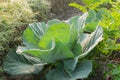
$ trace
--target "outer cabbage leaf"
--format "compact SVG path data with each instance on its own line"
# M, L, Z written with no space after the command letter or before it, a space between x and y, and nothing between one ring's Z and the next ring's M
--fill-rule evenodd
M46 79L49 80L71 80L82 79L88 77L89 74L92 70L92 65L91 61L85 61L81 63L78 63L76 69L73 71L68 71L66 70L61 66L56 69L54 69L50 70L46 76Z
M83 52L80 56L79 54L79 59L85 57L97 44L102 40L103 32L102 27L97 27L95 31L91 34L84 34L80 37L79 42L82 46L83 50Z
M77 32L78 32L78 37L79 35L84 27L85 27L85 25L88 13L84 13L81 17L77 16L71 18L65 21L66 22L72 26L74 26Z
M72 72L71 73L72 77L71 75L72 79L69 80L73 80L80 79L87 78L90 73L92 70L92 62L90 61L83 61L82 63L78 63L75 70Z
M3 64L4 71L5 71L10 74L13 75L24 74L28 74L32 73L36 74L40 72L43 68L43 66L47 64L47 63L37 58L32 57L27 55L21 56L23 55L19 55L15 53L15 50L12 51L8 54L7 55Z
M68 59L64 60L64 67L65 69L70 71L74 71L78 62L78 57L76 57L72 59Z
M40 23L34 23L30 24L28 28L24 31L23 36L23 42L25 45L26 46L29 48L38 48L38 45L39 41L46 31L47 28L44 22Z

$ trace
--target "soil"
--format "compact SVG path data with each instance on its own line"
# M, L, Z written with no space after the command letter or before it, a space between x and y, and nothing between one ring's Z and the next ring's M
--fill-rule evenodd
M80 1L82 0L51 0L51 9L49 14L49 18L47 19L56 19L65 20L73 16L80 15L83 13L79 10L75 8L68 6L69 3L74 2L81 4L84 4Z

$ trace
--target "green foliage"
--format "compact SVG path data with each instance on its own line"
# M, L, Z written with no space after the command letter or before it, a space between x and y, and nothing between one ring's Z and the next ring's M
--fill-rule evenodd
M8 0L6 1L0 1L0 51L5 50L3 49L8 49L9 47L9 42L14 40L14 36L18 34L19 33L20 33L19 29L18 31L15 31L16 27L20 27L25 25L35 20L33 19L34 15L34 14L29 6L27 1L23 0L19 1L20 0L14 0L10 1L12 0Z
M77 8L84 12L89 11L89 13L92 15L89 15L90 17L89 21L92 21L87 25L86 26L86 30L84 31L89 32L90 32L94 30L97 24L99 23L99 25L103 27L104 33L104 38L103 42L98 45L100 46L97 46L98 50L103 53L108 55L109 56L113 51L114 50L120 50L120 46L119 46L120 44L116 44L118 38L119 40L120 36L120 27L119 29L120 25L120 9L119 5L120 3L119 1L107 0L82 0L84 4L84 6L81 5L76 3L70 3L69 5L73 7Z
M119 64L117 65L109 63L107 66L108 68L108 70L111 70L106 72L106 77L109 78L110 77L114 80L119 80L120 78L120 65Z
M119 80L120 78L120 66L118 66L114 69L113 69L112 73L114 80Z
M28 28L24 31L23 36L23 42L25 46L23 47L19 46L15 54L14 52L8 54L3 65L5 71L10 74L12 75L25 74L33 73L37 73L41 71L41 70L46 64L50 64L51 67L46 75L46 79L49 80L73 80L86 78L92 70L92 65L91 61L87 60L82 60L83 58L87 56L92 49L102 40L103 31L101 27L97 27L91 34L85 33L83 32L85 27L85 25L87 22L87 17L88 13L86 13L81 16L82 17L77 16L70 18L70 19L63 22L64 21L56 20L56 19L48 21L46 25L44 22L42 22L34 23L30 24Z
M120 74L120 66L116 67L118 68L113 69L112 74L113 75Z

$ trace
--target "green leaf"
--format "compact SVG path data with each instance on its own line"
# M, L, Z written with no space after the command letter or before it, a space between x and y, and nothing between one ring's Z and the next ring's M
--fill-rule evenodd
M99 43L102 39L103 32L102 27L97 27L95 31L91 34L83 34L80 38L79 42L81 45L83 49L83 54L79 55L79 58L83 58L83 57L87 56L88 53Z
M74 53L75 57L76 58L70 59L68 59L64 60L64 68L68 70L73 71L75 69L78 62L78 57L81 53L82 55L82 48L80 44L78 43L76 43L72 51Z
M56 48L49 53L47 54L42 54L42 58L48 61L49 62L54 62L58 60L61 60L69 58L73 58L74 56L74 55L70 49L64 44L60 41L58 40L56 43Z
M45 50L41 49L33 49L35 48L31 49L27 48L28 47L23 47L19 46L16 52L19 54L25 53L32 56L39 58L42 58L44 54L45 55L46 55L50 53L50 50L51 52L54 48L55 50L55 41L53 39L51 42L51 46L50 44L51 48Z
M96 17L96 12L94 10L90 10L88 13L88 15L86 21L88 23L94 22L97 18Z
M74 55L70 49L68 48L73 48L74 46L75 41L76 43L77 33L74 29L71 29L69 25L66 23L60 22L62 23L57 23L53 24L50 26L49 27L46 32L40 40L39 44L39 48L33 48L29 49L28 47L19 47L17 51L17 53L26 53L35 57L37 57L46 61L51 62L56 62L54 61L59 60L67 58L73 58L74 56ZM55 42L51 40L54 39L55 39ZM73 38L75 39L70 39Z
M78 57L76 57L72 59L68 59L64 60L64 67L65 69L70 71L74 71L78 62Z
M64 65L66 69L73 71L75 69L77 61L78 61L78 57L80 59L84 57L97 45L99 41L101 41L103 33L103 31L101 27L99 27L91 34L84 34L79 38L78 43L79 43L80 43L80 44L78 44L77 43L77 48L75 45L74 49L75 49L73 53L76 53L77 54L76 58L72 59L68 59L64 61ZM82 46L82 49L80 45L81 44ZM83 48L83 52L82 50ZM72 64L69 64L70 63Z
M120 80L120 75L116 76L113 78L116 80Z
M112 75L119 75L120 73L120 66L116 67L114 70L113 68Z
M92 62L90 61L85 61L81 63L78 63L76 68L75 71L71 72L71 73L73 77L71 80L81 79L86 78L87 78L90 73L92 70Z
M74 54L70 51L68 47L61 42L61 41L58 40L54 43L53 41L52 46L50 49L46 50L34 49L30 49L30 50L26 48L22 47L19 47L17 51L19 53L20 52L21 53L25 53L31 55L35 57L37 57L44 60L48 62L55 62L55 61L64 59L69 58L73 58L74 56ZM56 46L58 47L55 47Z
M71 71L67 71L62 67L61 66L56 69L53 69L48 72L46 76L46 79L49 80L73 80L82 79L88 77L88 76L92 70L92 65L91 61L85 61L81 63L78 63L76 69L75 70L70 72Z
M57 23L61 23L61 21L57 19L52 19L54 20L49 20L46 25L48 28L53 25Z
M87 10L86 8L81 5L74 2L72 3L70 3L69 6L74 7L84 12L88 11Z
M23 36L23 42L25 45L26 46L29 48L38 48L38 45L39 41L46 31L47 27L46 27L44 22L40 23L33 23L29 25L31 27L29 27L24 31Z
M46 80L70 80L70 76L65 72L62 66L60 66L56 69L53 69L49 71L46 75Z
M77 33L77 32L73 26L71 26L70 29L70 36L69 40L67 44L67 46L71 51L73 49L75 44L77 40L77 36L78 38Z
M77 30L79 25L78 24L79 16L75 16L71 18L66 21L66 22L72 26Z
M79 17L80 16L76 16L71 18L66 21L66 22L72 26L74 26L77 32L80 33L81 31L85 26L86 21L88 14L89 13L84 13L83 15Z
M51 26L49 27L47 31L42 38L39 43L39 47L45 49L49 48L49 44L50 42L53 38L57 38L58 39L66 45L68 44L68 42L70 39L71 34L69 33L71 33L70 30L70 26L66 23L60 22L62 23L55 23Z
M3 67L4 71L5 71L10 74L13 75L24 74L28 74L32 73L36 74L40 72L43 68L44 65L48 63L45 62L40 60L41 59L36 58L26 55L25 56L25 57L21 55L16 54L15 50L11 50L13 51L10 51L7 55L3 64Z
M95 21L91 23L88 23L85 27L85 32L91 33L92 32L95 30L99 22L98 20Z
M48 28L49 27L54 24L57 23L61 22L60 21L55 19L53 20L48 21L48 23L46 24L43 22L39 23L41 22L35 23L30 24L28 28L24 31L23 36L23 42L25 45L26 46L28 47L26 48L38 48L38 44L40 40L43 36L47 30Z
M81 43L80 45L78 41L77 40L76 44L75 44L73 49L72 50L73 54L74 52L75 57L80 56L78 55L82 54L83 50L82 49Z
M102 8L98 10L96 15L99 20L101 20L104 19L102 20L106 19L107 16L107 19L112 19L112 15L110 13L112 12L110 11L109 10L105 8Z

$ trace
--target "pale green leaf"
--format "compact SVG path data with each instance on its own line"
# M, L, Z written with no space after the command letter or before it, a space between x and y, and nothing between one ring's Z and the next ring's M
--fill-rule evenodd
M64 67L65 69L70 71L74 71L78 62L78 57L76 57L72 59L68 59L64 60Z
M56 69L54 69L50 70L46 76L46 79L49 80L73 80L82 79L88 77L88 76L92 70L92 65L91 61L85 61L81 63L78 63L76 69L73 71L68 71L66 70L61 66Z
M37 58L31 57L27 55L25 57L21 55L16 54L15 51L11 51L6 57L4 63L3 62L3 67L4 71L5 71L10 74L13 75L25 74L29 74L33 73L36 74L40 72L43 68L44 65L47 64L46 62L42 61L41 60Z
M102 40L103 32L102 27L97 27L95 31L91 34L82 35L80 38L79 42L81 45L83 49L83 52L80 56L79 54L79 58L82 58L86 56L98 43Z
M23 36L23 42L25 45L26 46L29 48L38 48L38 45L39 41L46 31L47 27L46 27L44 22L40 23L34 23L30 24L28 28L24 31Z
M83 15L79 17L80 16L76 16L71 18L66 21L66 22L72 26L74 26L77 32L80 33L81 31L85 26L86 21L88 14L89 13L84 13Z
M73 80L80 79L87 78L90 73L92 70L92 62L90 61L85 61L81 63L78 63L76 67L76 68L72 73L71 71L71 76L72 74L73 78L69 80Z

